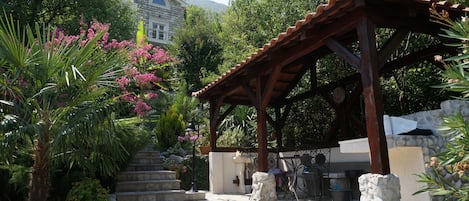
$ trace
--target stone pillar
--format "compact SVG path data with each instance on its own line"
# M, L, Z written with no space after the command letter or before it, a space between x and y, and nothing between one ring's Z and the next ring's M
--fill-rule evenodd
M269 174L264 172L257 172L253 174L252 179L252 190L253 188L252 196L251 200L258 201L276 201L277 199L276 192L276 188L275 177L273 174Z
M401 196L400 193L400 185L399 178L395 175L391 174L385 175L368 173L363 175L359 177L359 186L361 193L360 201L400 201Z

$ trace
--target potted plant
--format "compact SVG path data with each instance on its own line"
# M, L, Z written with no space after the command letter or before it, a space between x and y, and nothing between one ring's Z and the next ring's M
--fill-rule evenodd
M200 136L198 140L199 144L199 147L201 154L207 155L210 151L211 150L210 143L210 134L207 130L205 126L202 126L201 130L200 128Z
M209 137L209 133L208 133L204 130L199 130L201 131L191 132L186 132L184 136L178 136L178 141L181 142L185 141L189 141L192 143L194 143L199 146L200 152L201 154L205 155L209 153L211 149L210 146L210 141L208 135Z

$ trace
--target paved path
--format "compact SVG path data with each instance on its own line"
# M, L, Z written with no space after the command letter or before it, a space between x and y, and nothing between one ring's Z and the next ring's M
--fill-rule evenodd
M249 201L250 195L251 194L242 195L238 195L220 194L215 194L208 192L206 192L206 200L209 201Z
M210 192L206 192L206 200L204 201L249 201L251 194L240 195L222 194L214 194ZM331 201L331 199L329 198L324 198L320 199L315 200L317 201ZM279 199L279 201L297 201L293 198L289 199ZM299 201L312 201L314 200L308 199L299 199Z

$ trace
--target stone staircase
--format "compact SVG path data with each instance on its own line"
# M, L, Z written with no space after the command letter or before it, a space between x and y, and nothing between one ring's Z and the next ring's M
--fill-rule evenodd
M162 165L162 160L158 151L153 150L152 146L147 146L136 154L126 170L127 171L120 172L117 177L116 192L116 201L178 201L205 200L205 193L201 192L187 192L180 189L180 180L176 180L176 173L172 171L163 170Z

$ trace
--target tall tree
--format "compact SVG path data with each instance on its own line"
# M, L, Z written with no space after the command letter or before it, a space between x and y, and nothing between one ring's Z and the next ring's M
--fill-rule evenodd
M222 25L223 51L224 64L220 72L224 72L246 58L250 54L251 54L258 48L262 46L280 33L285 31L287 27L294 25L297 20L304 18L305 14L312 11L318 5L322 2L328 2L320 0L298 0L294 1L274 0L232 0L230 6L223 17Z
M221 30L217 14L206 11L201 8L193 6L189 6L186 11L186 17L184 25L176 33L174 37L174 42L171 48L175 56L182 61L177 66L179 75L184 79L187 84L188 90L190 92L198 90L203 87L204 84L208 83L207 78L214 73L218 74L217 67L222 61L221 52L222 54L221 40L219 34Z
M133 37L135 28L135 12L132 8L132 2L120 0L108 0L104 1L100 0L4 0L0 2L0 7L4 8L7 13L11 13L14 18L20 21L23 26L28 24L41 23L51 24L61 28L69 34L79 34L78 32L81 22L88 23L95 19L102 23L111 24L110 37L119 40L131 39Z

